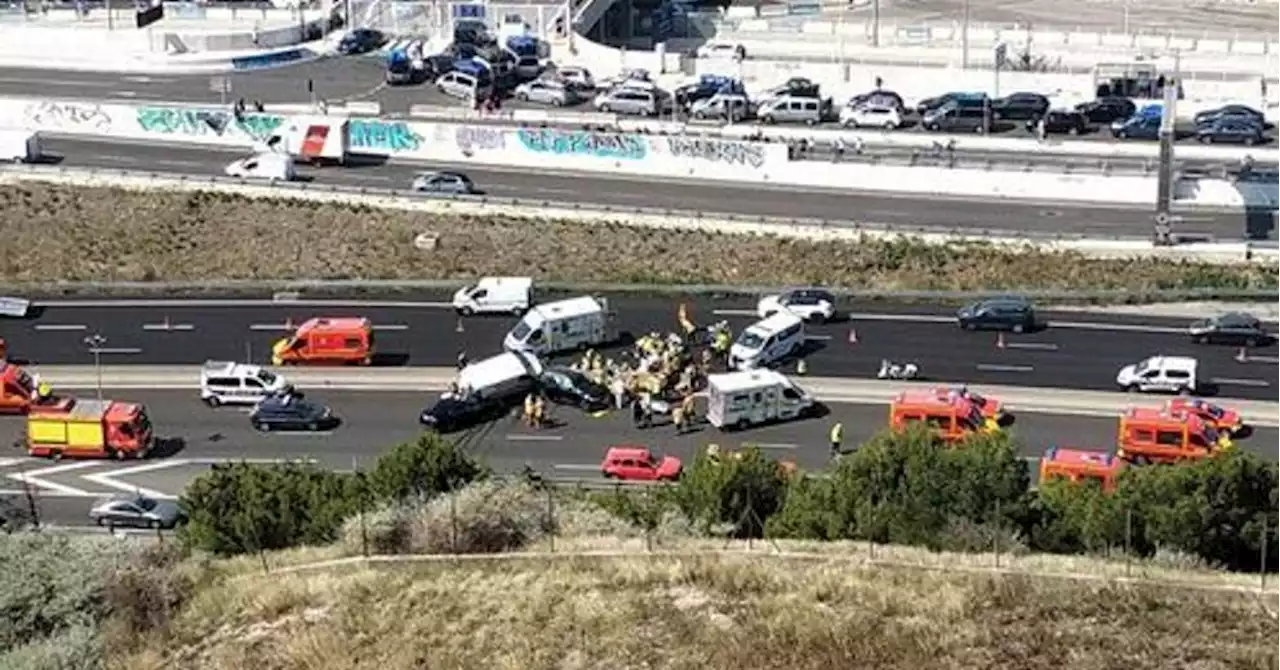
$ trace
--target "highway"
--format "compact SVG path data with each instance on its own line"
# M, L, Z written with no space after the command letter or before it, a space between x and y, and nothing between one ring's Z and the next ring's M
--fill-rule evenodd
M486 167L465 164L381 162L341 170L300 167L299 174L317 183L380 188L409 188L414 174L428 167L464 170L487 196L615 207L665 208L683 212L810 219L895 226L903 230L953 230L1025 236L1063 236L1150 239L1154 216L1152 210L1097 204L1065 204L1058 202L1015 202L816 189L778 188L756 184L699 183L676 180L643 180L589 173ZM75 140L50 137L45 148L49 153L61 156L61 166L183 173L194 175L222 175L225 164L246 154L244 150L153 144ZM1247 213L1240 211L1184 211L1181 232L1208 235L1219 240L1242 240Z
M1250 350L1246 362L1237 361L1234 347L1192 345L1183 333L1184 321L1079 314L1047 314L1051 327L1039 333L1007 336L1001 349L996 334L963 332L954 325L947 309L905 308L852 301L840 307L852 316L849 320L811 327L807 363L811 376L872 378L882 359L916 361L928 378L955 382L1115 391L1114 380L1118 368L1154 354L1193 355L1202 362L1201 379L1218 384L1220 396L1276 401L1276 345ZM103 362L110 365L200 363L207 359L268 361L270 344L284 334L285 325L320 316L365 316L378 326L378 365L451 366L464 350L472 360L501 351L501 340L515 322L510 318L456 318L445 293L424 291L379 302L336 300L320 304L242 300L102 301L48 302L36 319L0 321L0 334L7 342L10 357L38 364L92 364L92 357L82 340L94 332L107 338ZM610 295L619 330L634 335L675 330L678 298L649 298ZM694 320L704 323L726 318L736 334L754 320L753 305L746 300L688 299ZM543 302L562 296L538 294Z

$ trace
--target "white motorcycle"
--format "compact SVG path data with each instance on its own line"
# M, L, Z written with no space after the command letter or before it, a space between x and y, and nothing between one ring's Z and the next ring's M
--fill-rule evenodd
M888 380L913 380L918 378L919 374L919 368L915 363L909 362L899 364L883 358L877 375L877 379Z

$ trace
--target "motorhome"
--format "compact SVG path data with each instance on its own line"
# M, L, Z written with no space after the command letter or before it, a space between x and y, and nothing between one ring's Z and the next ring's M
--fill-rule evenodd
M546 355L598 346L613 342L618 337L606 300L588 296L583 296L531 307L504 340L504 347L509 351L524 351L539 355Z
M529 309L532 302L533 279L528 277L484 277L474 284L463 287L453 294L452 304L457 313L464 316L475 314L504 314L521 315Z
M707 419L710 424L720 429L740 429L771 422L792 420L803 417L815 407L814 398L784 375L773 370L755 370L709 375Z

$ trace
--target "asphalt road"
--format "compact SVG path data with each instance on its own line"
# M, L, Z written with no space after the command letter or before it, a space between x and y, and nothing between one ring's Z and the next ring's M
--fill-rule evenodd
M899 310L882 305L852 304L842 307L852 319L810 328L809 375L871 378L883 359L916 361L928 378L957 382L1115 391L1114 380L1118 368L1154 354L1195 355L1202 363L1201 379L1216 380L1222 396L1276 401L1276 345L1252 350L1248 362L1235 361L1235 348L1192 345L1182 332L1185 321L1149 320L1081 314L1048 315L1052 323L1048 331L1005 338L1006 348L998 348L996 334L962 332L950 320L947 310ZM365 303L341 300L321 305L241 301L210 303L195 301L113 301L51 302L36 319L0 321L0 336L6 339L11 357L39 364L92 364L83 338L95 332L107 338L104 362L115 365L200 363L207 359L268 361L271 342L283 336L285 322L299 323L315 316L365 316L383 329L378 335L379 365L450 366L464 350L472 360L501 351L501 340L515 323L511 318L474 318L459 320L448 306L445 292L425 293L393 302ZM610 301L620 331L635 334L676 329L677 299L613 296ZM741 300L690 299L694 319L702 324L725 318L737 333L755 320L753 305ZM167 321L170 331L156 329Z
M914 196L813 189L775 188L754 184L736 185L659 180L636 180L592 174L467 165L380 163L338 170L300 167L300 174L318 183L379 188L408 188L414 175L425 167L461 169L489 196L621 207L663 208L679 211L872 223L900 227L904 230L953 229L1020 235L1064 235L1149 239L1154 210L1101 205L1042 202L1018 203L977 199L922 198ZM225 165L246 152L205 147L51 139L45 145L50 154L62 155L62 166L211 175L221 175ZM1242 239L1248 214L1236 211L1207 211L1183 212L1182 232L1210 235L1220 240Z

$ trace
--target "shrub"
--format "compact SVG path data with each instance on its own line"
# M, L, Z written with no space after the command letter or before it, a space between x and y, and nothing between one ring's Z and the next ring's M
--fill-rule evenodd
M366 553L371 555L404 553L410 550L410 526L412 518L412 510L400 503L385 503L369 512L351 517L344 522L341 534L342 548L347 555L361 555Z
M1100 485L1091 482L1075 483L1064 480L1042 482L1032 505L1032 514L1029 519L1028 532L1032 545L1038 550L1056 553L1098 553L1125 546L1126 512L1120 498L1103 491ZM1146 549L1139 545L1130 544L1130 551L1139 554L1146 553Z
M37 639L15 648L0 653L0 668L16 670L97 670L104 667L104 643L96 628L88 625L78 625L71 628L61 630L51 636Z
M714 456L700 453L685 471L673 492L674 500L685 515L707 533L715 525L727 525L731 536L741 538L763 536L765 521L782 507L787 483L787 478L777 460L766 458L758 448L746 447L737 453Z
M439 494L457 490L486 475L486 471L460 451L451 443L437 435L426 432L415 442L400 444L381 456L367 478L374 494L387 501L397 501L410 497L427 500Z
M519 549L551 532L552 524L547 515L546 494L527 483L508 483L495 480L485 480L436 498L413 513L410 525L409 547L413 553L494 553Z
M194 591L196 581L179 565L184 555L175 543L149 545L137 553L133 560L119 565L109 572L104 587L104 594L111 616L112 632L118 632L128 637L166 626Z

